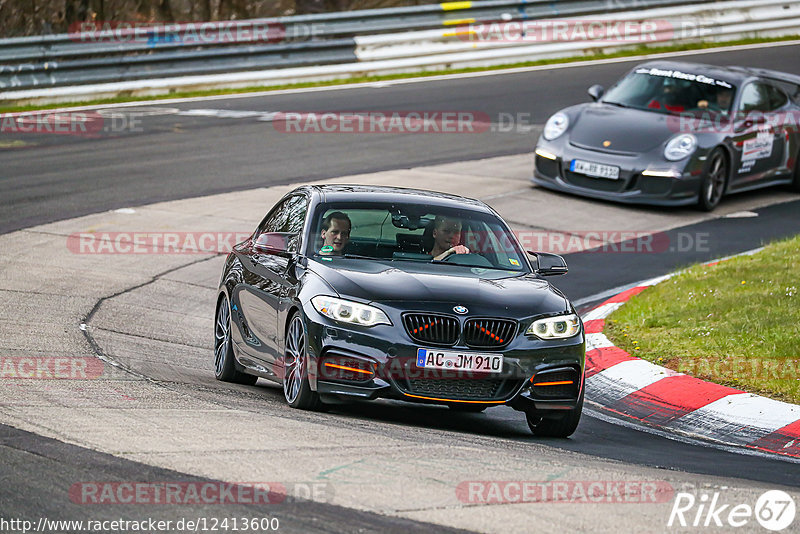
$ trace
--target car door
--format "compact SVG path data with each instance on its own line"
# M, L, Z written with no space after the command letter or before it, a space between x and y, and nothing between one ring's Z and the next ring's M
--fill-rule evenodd
M276 363L280 365L278 358L282 351L282 330L279 326L279 311L282 307L282 302L292 291L297 282L294 271L295 257L300 245L300 236L307 210L308 198L302 194L296 194L286 198L271 211L259 227L253 240L238 253L243 267L243 282L237 296L245 322L245 350L273 372ZM287 254L270 253L260 249L255 245L260 235L273 232L288 233L293 235L288 239Z
M741 92L734 121L733 145L735 157L731 179L731 190L742 189L773 178L783 164L786 150L785 133L780 126L776 126L775 115L787 102L786 96L778 88L760 81L746 83Z

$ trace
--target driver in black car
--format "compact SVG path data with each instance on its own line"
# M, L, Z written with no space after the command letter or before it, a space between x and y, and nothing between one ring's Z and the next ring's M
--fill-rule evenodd
M432 234L433 243L429 253L436 260L443 260L452 254L469 254L470 250L465 246L458 243L461 236L462 222L457 218L449 217L437 215L434 220Z
M329 214L323 219L322 224L321 237L323 242L320 252L321 255L342 255L350 239L350 234L352 225L349 216L343 212L336 211Z

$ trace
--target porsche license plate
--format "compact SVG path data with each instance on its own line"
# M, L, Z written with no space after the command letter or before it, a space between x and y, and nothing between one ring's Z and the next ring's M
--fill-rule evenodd
M617 180L619 177L619 167L595 163L574 159L570 165L570 170L573 172L593 177Z
M431 369L437 369L494 373L498 373L502 372L503 366L503 355L490 353L477 353L461 352L433 349L418 348L416 364L418 368Z

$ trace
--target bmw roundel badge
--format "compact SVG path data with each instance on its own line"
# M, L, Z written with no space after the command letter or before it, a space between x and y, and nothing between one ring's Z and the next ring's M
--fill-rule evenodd
M453 307L454 312L456 312L458 314L466 314L468 311L469 310L465 307L460 305Z

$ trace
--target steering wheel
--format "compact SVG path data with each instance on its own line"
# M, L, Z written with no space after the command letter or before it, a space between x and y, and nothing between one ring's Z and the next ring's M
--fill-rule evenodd
M483 255L473 253L461 254L457 254L453 253L442 260L444 262L473 267L487 267L491 268L495 266L487 259Z

